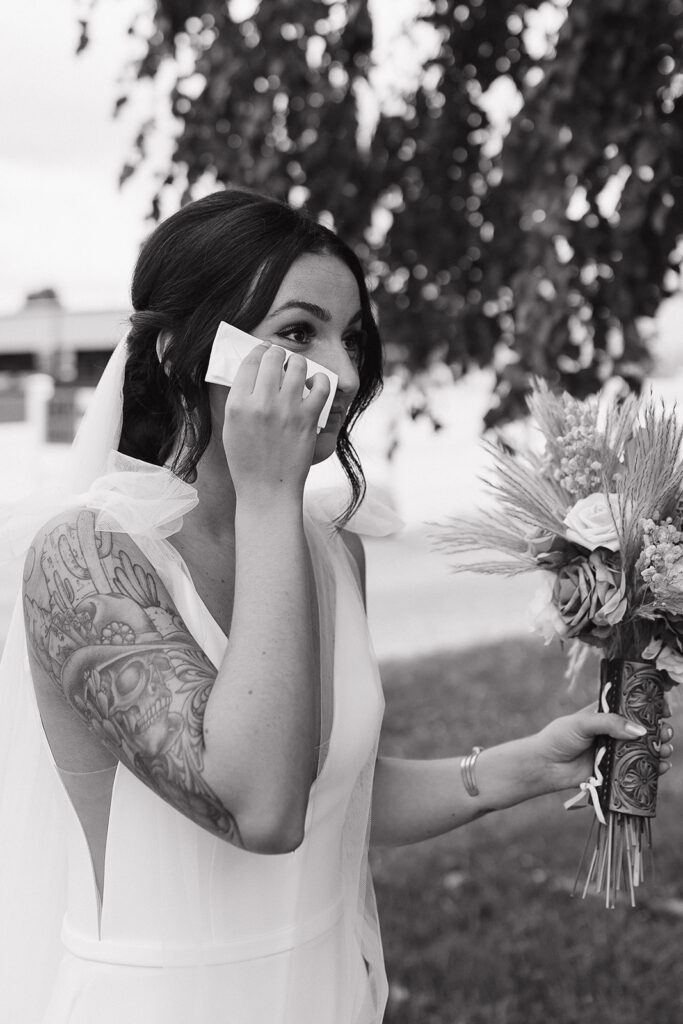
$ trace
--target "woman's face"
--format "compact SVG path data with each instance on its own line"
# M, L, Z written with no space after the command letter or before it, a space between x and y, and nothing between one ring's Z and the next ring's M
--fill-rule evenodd
M250 333L259 339L272 342L304 356L332 370L338 377L338 386L327 423L317 438L313 462L320 462L334 453L338 434L359 387L358 362L364 339L361 323L361 306L358 285L349 268L337 257L325 254L304 254L294 262L285 277L266 316ZM226 389L217 384L209 387L220 389L224 406Z

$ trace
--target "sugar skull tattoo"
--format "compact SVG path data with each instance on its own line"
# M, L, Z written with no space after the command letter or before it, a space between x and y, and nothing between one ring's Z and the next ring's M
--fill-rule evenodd
M203 715L217 672L171 606L170 598L160 599L156 576L134 561L111 534L96 531L93 512L80 511L73 521L63 521L47 533L38 549L33 547L26 561L24 598L28 643L33 656L83 720L132 772L180 811L210 831L240 846L236 822L203 778Z

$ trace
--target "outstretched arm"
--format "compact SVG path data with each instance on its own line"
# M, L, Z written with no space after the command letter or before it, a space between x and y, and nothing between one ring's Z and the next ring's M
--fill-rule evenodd
M609 735L617 739L634 739L631 724L615 714L597 714L590 708L553 721L538 734L514 740L482 751L476 762L476 778L479 795L472 798L465 790L460 769L461 757L433 760L409 760L381 757L377 761L373 793L372 842L379 845L402 845L420 841L447 832L494 810L506 808L539 795L578 786L591 775L593 760L592 746L596 735ZM661 757L665 759L671 756L671 728L665 725L662 730ZM667 770L666 760L661 760L660 771Z
M587 708L574 714L556 719L538 733L483 750L475 763L478 796L471 796L465 790L461 770L462 757L427 760L414 760L378 756L374 775L371 842L376 845L400 846L428 839L452 830L494 810L505 808L546 793L577 787L592 774L595 736L606 735L625 740L634 738L633 725L616 714L596 714L594 708ZM668 769L667 759L672 755L671 728L665 725L660 732L662 738L660 772ZM351 546L360 575L364 575L364 561Z

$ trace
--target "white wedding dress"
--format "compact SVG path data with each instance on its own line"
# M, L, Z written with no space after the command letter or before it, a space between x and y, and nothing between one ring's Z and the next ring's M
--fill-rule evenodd
M45 810L21 840L0 848L4 902L16 905L0 915L6 976L0 976L0 1022L10 1024L380 1024L387 990L377 918L367 861L372 776L384 703L360 593L347 547L314 498L306 514L306 532L313 563L321 618L322 664L329 666L329 688L321 694L331 723L322 746L318 776L311 789L303 844L289 855L249 854L213 836L164 802L122 765L85 777L62 772L54 765L33 697L18 606L4 657L3 678L20 663L23 667L16 687L30 688L36 747L7 753L10 764L26 756L37 775L25 788L43 799ZM102 529L114 525L131 533L164 582L189 630L214 664L220 663L228 641L200 599L183 562L168 538L181 521L178 515L196 502L195 490L163 470L113 454L106 473L77 502L100 511ZM88 801L110 801L100 895L93 862L98 837L84 832ZM67 884L60 889L59 851L40 847L61 844L68 835ZM52 775L49 799L36 764L42 757ZM374 523L364 527L362 507L355 528L360 532L390 532ZM12 821L11 793L0 820ZM61 918L61 939L53 931Z

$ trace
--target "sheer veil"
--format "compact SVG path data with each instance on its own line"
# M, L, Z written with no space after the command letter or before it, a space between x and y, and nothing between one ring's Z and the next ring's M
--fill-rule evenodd
M45 1001L53 981L61 951L59 936L65 905L66 875L66 846L63 813L64 803L43 735L29 675L24 633L22 600L19 589L0 665L0 1018L13 1024L32 1024L41 1019ZM24 554L37 528L56 511L71 504L104 471L111 449L117 445L121 427L123 382L127 353L125 336L112 354L73 443L68 471L59 492L40 492L4 511L0 527L0 557L6 572L14 573L19 587Z

